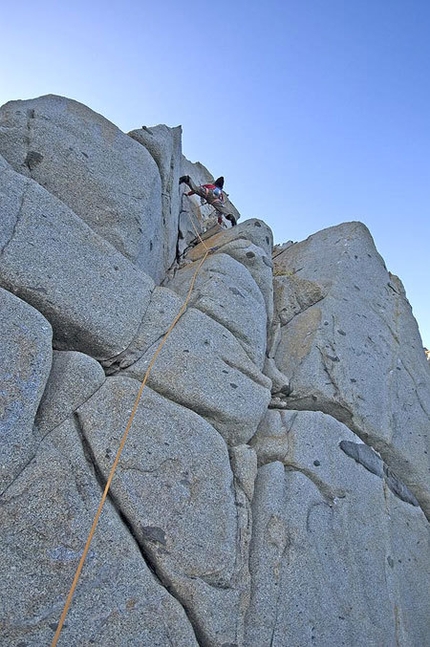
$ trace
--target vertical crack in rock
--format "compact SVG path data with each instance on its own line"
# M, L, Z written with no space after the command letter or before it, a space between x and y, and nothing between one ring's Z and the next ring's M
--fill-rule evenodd
M24 139L29 149L30 143L31 145L32 124L32 120L35 119L35 110L33 109L28 109L27 112L26 133Z
M10 237L4 244L0 251L0 256L3 255L9 245L13 240L23 214L24 203L28 193L30 186L30 180L26 178L24 180L25 186L22 193L19 207Z
M26 133L24 137L24 141L27 147L27 152L23 164L27 167L30 172L30 176L31 176L33 169L37 167L44 159L44 155L37 151L29 149L31 145L32 139L32 134L33 130L32 126L32 122L35 118L35 109L27 110L27 114Z
M324 371L328 377L333 388L334 392L334 396L337 400L341 400L341 391L336 381L329 365L328 360L332 363L339 362L340 360L336 354L332 344L330 344L332 351L332 355L329 355L325 352L317 345L316 346L317 350L319 351Z
M162 282L162 286L163 285L170 280L171 276L174 277L179 267L181 260L184 255L186 250L181 252L180 249L181 241L185 240L184 239L184 235L181 230L181 216L184 214L188 214L186 210L182 208L182 197L181 200L181 205L178 218L178 225L177 230L176 245L175 258L170 268L167 270L165 278Z
M270 647L276 647L275 640L279 614L281 605L281 601L283 589L282 584L283 579L284 563L290 549L290 545L288 537L287 537L281 554L279 558L280 568L278 579L277 596L276 595L275 613L273 621L273 625L270 644ZM287 559L287 566L289 562L289 559Z
M376 308L370 303L368 305L369 310L382 322L383 326L387 328L393 339L396 344L399 345L401 344L399 337L398 332L393 330L393 329L386 317L384 317L380 310ZM397 297L398 302L399 297ZM397 307L396 310L397 312Z
M235 561L233 573L234 580L231 585L239 587L239 607L236 622L236 628L235 643L240 646L243 642L245 627L245 619L250 600L250 572L249 568L250 550L250 543L252 532L252 517L249 499L240 484L238 479L235 475L232 464L233 481L232 485L236 508L236 548ZM242 582L243 577L246 581Z
M80 419L79 413L74 413L73 418L82 444L84 455L90 468L93 472L102 492L103 492L106 485L106 480L101 470L98 465L96 458L92 449L85 436ZM132 528L128 522L118 503L109 490L108 494L108 498L112 505L136 543L145 562L159 584L163 584L161 580L158 576L152 564L143 551L136 538Z
M156 581L172 595L182 608L194 632L197 641L201 647L210 647L202 637L192 615L185 602L173 587L158 571L150 556L136 536L132 524L122 510L119 502L109 489L108 498L123 524L133 539L146 565ZM87 461L102 491L104 491L106 484L106 480L98 464L93 451L85 436L82 425L80 420L79 413L74 413L73 415L79 436L81 440L84 454Z

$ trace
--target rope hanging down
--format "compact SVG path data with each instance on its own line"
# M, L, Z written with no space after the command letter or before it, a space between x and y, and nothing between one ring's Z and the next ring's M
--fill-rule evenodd
M185 311L191 296L197 276L207 257L212 250L204 242L198 233L198 236L206 251L196 269L191 281L187 295L181 308L169 327L156 350L150 362L138 392L129 418L118 449L115 459L113 463L95 516L81 557L69 592L53 639L50 647L56 647L66 617L77 585L103 508L117 467L123 450L144 389L156 360L170 334Z

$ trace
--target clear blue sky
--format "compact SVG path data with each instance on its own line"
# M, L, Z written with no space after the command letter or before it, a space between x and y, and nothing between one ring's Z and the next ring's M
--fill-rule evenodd
M430 71L430 0L267 0L263 2L236 0L214 2L147 0L28 1L14 0L3 5L0 32L0 103L52 93L74 98L107 117L124 131L160 123L183 126L183 151L191 161L201 161L213 174L226 176L226 188L244 218L260 217L272 227L276 242L298 241L325 227L351 220L360 220L368 226L389 270L402 278L426 347L430 347L429 251L430 233Z

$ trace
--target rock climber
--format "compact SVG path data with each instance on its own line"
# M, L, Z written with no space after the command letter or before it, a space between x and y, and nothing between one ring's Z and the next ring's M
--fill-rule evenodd
M196 194L205 200L209 204L214 207L217 213L218 223L222 225L222 218L224 215L226 219L230 221L232 226L236 226L237 222L235 216L229 212L229 210L224 203L224 194L223 190L224 182L224 177L222 176L216 179L213 184L196 185L188 174L184 176L180 177L179 184L185 183L191 190L185 195L190 196Z

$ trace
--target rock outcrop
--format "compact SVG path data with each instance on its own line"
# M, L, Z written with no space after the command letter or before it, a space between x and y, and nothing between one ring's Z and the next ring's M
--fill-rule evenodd
M415 494L427 515L430 516L429 441L430 394L428 366L417 327L400 281L389 273L374 246L369 231L360 223L347 223L320 232L280 253L276 259L278 270L281 266L287 274L274 278L278 286L279 340L272 352L279 368L287 374L293 384L293 392L288 401L288 408L323 411L345 423L365 442L378 451L389 466ZM300 308L290 311L291 295ZM299 295L305 281L305 299Z
M368 231L362 223L347 223L319 232L305 241L274 248L271 231L261 219L246 220L196 244L195 238L211 224L212 208L184 195L177 181L185 173L202 183L214 178L203 165L190 163L181 153L181 128L143 127L126 134L85 106L61 97L49 96L27 101L13 101L0 108L0 322L4 351L0 365L1 478L0 483L1 553L0 644L39 647L52 640L107 479L131 415L132 423L58 644L151 647L291 647L385 646L420 647L429 644L430 591L429 552L430 485L429 470L430 366L401 283L387 271Z

